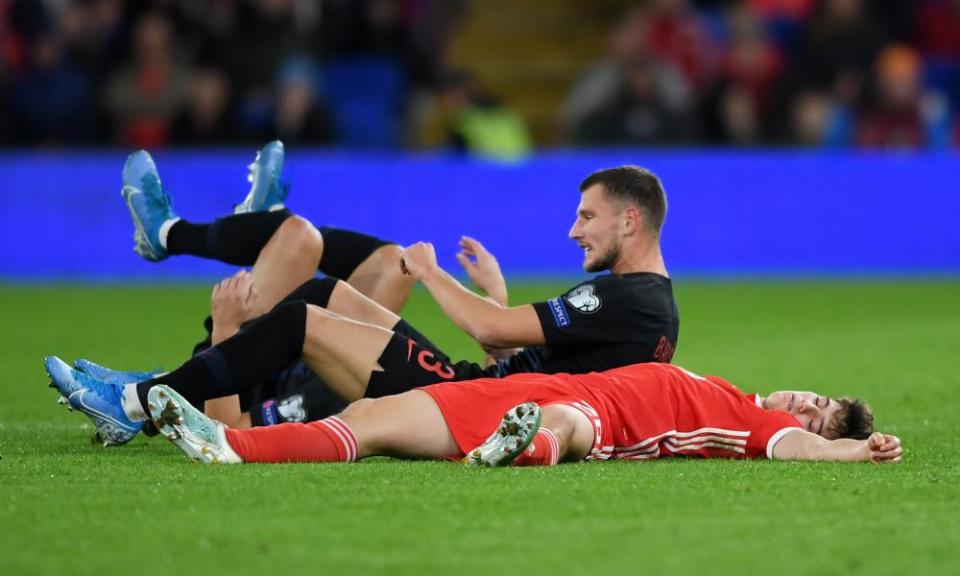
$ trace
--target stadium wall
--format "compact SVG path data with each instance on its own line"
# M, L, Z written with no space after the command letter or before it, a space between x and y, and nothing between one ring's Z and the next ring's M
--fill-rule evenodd
M329 152L289 152L286 175L293 187L287 205L317 223L353 228L403 243L424 240L435 242L442 266L457 271L454 255L459 236L466 233L483 241L498 257L507 276L563 277L580 275L581 251L566 237L578 203L578 183L594 169L629 163L647 166L661 176L671 203L664 235L664 251L673 274L696 276L902 276L960 274L960 157L956 154L847 154L759 152L669 152L626 150L598 152L548 152L518 164L507 165L436 155L364 155ZM175 258L161 264L145 263L131 252L132 227L120 194L123 151L87 153L8 153L0 156L0 278L6 281L208 279L224 275L229 267L192 258ZM253 153L235 150L161 152L155 155L165 187L174 197L176 211L189 220L204 221L225 213L247 193L246 168Z

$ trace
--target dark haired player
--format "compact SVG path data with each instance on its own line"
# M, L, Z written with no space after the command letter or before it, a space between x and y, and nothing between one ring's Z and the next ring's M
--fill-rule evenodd
M585 250L584 269L593 272L608 269L612 274L598 276L547 302L508 307L472 293L437 265L432 245L422 242L403 251L401 258L406 270L426 286L443 310L457 325L485 347L503 356L488 368L467 361L454 362L394 314L370 301L341 281L327 279L327 302L286 301L233 337L205 351L172 372L138 384L114 387L69 369L53 356L46 363L55 386L86 414L124 427L146 419L146 393L156 384L168 384L194 404L244 391L300 358L344 401L391 395L432 383L527 372L560 372L583 373L640 362L670 362L676 342L680 322L658 242L666 210L666 198L658 178L644 169L627 166L592 173L581 185L581 200L570 236ZM502 284L499 271L493 275Z
M502 379L484 379L433 385L394 396L355 402L339 415L308 424L292 424L233 431L201 414L173 390L161 385L149 391L149 408L156 427L190 457L206 463L275 462L346 462L377 455L427 459L460 458L477 465L551 465L566 461L619 459L646 460L664 457L753 458L848 461L899 462L903 454L897 437L873 432L873 414L865 403L850 399L837 400L810 392L781 391L765 397L743 393L724 379L712 376L702 377L677 366L649 362L586 375L515 374Z

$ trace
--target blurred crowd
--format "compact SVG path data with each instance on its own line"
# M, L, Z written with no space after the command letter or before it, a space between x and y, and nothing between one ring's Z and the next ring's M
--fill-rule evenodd
M954 118L960 102L960 0L766 0L718 1L654 0L635 7L614 25L607 57L583 74L570 94L563 111L564 130L570 143L585 145L632 144L780 145L842 147L945 147L960 142L960 123Z
M196 145L236 144L281 138L290 143L398 147L404 144L407 97L412 91L435 84L439 60L462 2L447 0L0 0L0 82L3 88L0 140L7 145L67 145L110 144L131 147L155 147L171 144Z
M277 137L294 144L396 149L416 145L417 101L425 95L462 111L448 130L450 147L520 153L531 145L520 115L476 88L469 73L448 68L447 52L459 22L470 14L472 2L459 0L0 0L0 144L7 146L117 145L127 147L258 143ZM947 147L960 142L960 0L648 0L625 5L611 27L608 52L576 78L558 115L562 142L575 146L678 145L873 147Z

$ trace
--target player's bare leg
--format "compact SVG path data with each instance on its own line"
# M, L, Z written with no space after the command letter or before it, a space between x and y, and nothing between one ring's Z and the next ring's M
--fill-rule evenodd
M229 430L222 424L203 415L172 388L162 385L150 389L148 408L152 419L160 432L193 459L207 463L272 462L348 462L369 456L382 455L423 459L436 459L459 455L459 449L439 408L428 394L416 390L395 396L362 400L353 404L337 416L310 423L290 423L244 430Z
M414 283L413 277L402 272L400 261L401 247L397 245L386 245L377 249L359 265L347 280L349 284L357 289L360 293L394 313L399 313L409 297ZM384 325L377 322L371 322L380 325Z
M355 432L359 448L358 458L377 455L422 459L438 459L458 455L460 451L437 404L427 393L419 390L412 390L402 394L374 399L362 399L349 405L339 416Z
M395 333L385 328L353 320L316 306L308 306L302 357L308 366L315 372L342 398L350 402L363 398L372 372L384 370L377 362Z
M260 252L251 272L254 285L258 295L257 302L248 320L262 315L269 311L294 289L315 276L318 264L322 255L324 246L322 236L310 222L298 216L292 216L283 222Z
M392 329L400 320L400 316L363 293L351 283L341 282L337 283L330 296L326 309L335 314L358 321L388 329Z
M588 454L593 445L594 437L594 430L588 418L583 412L566 404L553 404L541 408L541 429L550 430L555 436L558 443L558 461L562 462L567 461L573 462L583 460Z
M312 277L322 254L324 244L320 233L305 219L295 216L284 221L261 252L251 274L258 296L255 308L248 319L257 317L268 311L298 286ZM385 306L402 307L410 291L413 279L401 273L399 262L400 246L388 245L378 249L359 266L348 282L338 282L327 304L328 309L342 316L389 329L394 327L401 318ZM239 397L235 395L208 401L203 405L206 415L222 422L231 428L249 428L252 424L250 413L241 411ZM369 297L352 285L355 280L372 293ZM388 301L383 305L372 298L383 297Z

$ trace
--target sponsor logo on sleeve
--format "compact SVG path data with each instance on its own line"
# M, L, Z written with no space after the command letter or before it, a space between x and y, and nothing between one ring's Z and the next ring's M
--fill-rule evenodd
M568 326L570 323L570 318L562 299L559 297L548 300L547 302L549 306L557 327L562 328Z
M575 309L582 313L588 314L593 313L600 309L602 304L601 300L595 293L595 287L591 284L584 284L575 288L568 293L566 297L567 302Z
M268 426L271 425L275 425L280 423L276 408L276 404L274 400L268 400L261 405L261 413L264 424Z

